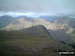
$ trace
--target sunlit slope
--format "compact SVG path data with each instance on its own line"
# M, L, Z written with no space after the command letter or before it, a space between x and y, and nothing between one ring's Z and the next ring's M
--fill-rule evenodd
M17 19L11 16L3 15L5 16L0 16L0 30L8 25L15 20Z

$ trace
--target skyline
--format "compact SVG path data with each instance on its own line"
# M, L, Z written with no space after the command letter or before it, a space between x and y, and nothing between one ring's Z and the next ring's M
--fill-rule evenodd
M1 16L5 16L5 15L14 17L25 16L29 17L38 18L42 16L52 16L56 17L54 16L58 17L62 17L66 16L71 18L75 18L75 15L71 15L63 14L54 14L46 13L42 13L30 12L22 12L16 11L12 12L14 11L5 12L1 11L0 14L0 18Z
M0 16L7 15L15 17L21 16L25 16L34 17L47 16L61 16L57 14L58 15L47 13L42 13L30 12L14 12L10 11L8 12L0 12Z

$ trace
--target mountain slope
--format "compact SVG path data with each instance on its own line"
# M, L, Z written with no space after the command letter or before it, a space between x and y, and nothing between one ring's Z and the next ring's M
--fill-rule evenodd
M57 41L53 39L52 39L51 35L50 35L45 27L41 25L36 25L38 26L33 26L30 28L20 30L12 31L0 31L0 41L1 39L0 44L0 55L3 56L7 56L5 55L10 56L8 55L12 56L16 56L14 55L19 56L35 56L33 55L38 56L48 56L46 55L51 56L58 56L57 52L58 53L60 51L71 51L75 50L71 47Z
M12 23L13 22L15 23L13 24L17 24L19 23L14 21L18 20L19 22L21 17L22 18L28 21L32 21L33 19L34 18L24 16L14 17L7 15L2 15L4 16L0 16L0 30L1 30L5 27L6 27ZM11 28L13 27L11 26L10 26ZM20 22L19 24L21 24ZM26 24L28 24L27 22ZM22 20L21 21L22 23ZM23 20L23 22L24 22L24 21Z
M46 28L50 28L48 26L50 25L50 22L47 22L46 20L38 18L33 18L35 19L28 20L25 18L20 18L16 20L10 23L10 24L3 28L3 30L9 30L7 31L16 30L20 30L24 28L27 28L38 25L42 25L47 26Z
M15 18L7 15L3 15L5 16L1 16L0 19L0 30L4 27L5 27L13 21L15 20Z
M3 28L3 30L9 30L7 31L16 30L20 30L24 28L28 28L32 26L41 25L45 26L47 29L55 30L60 29L61 29L61 25L57 24L58 23L53 23L49 22L44 19L38 18L28 19L28 20L25 18L20 18L16 20L10 23L10 24Z
M75 35L75 34L71 34L73 33L71 32L75 30L74 29L75 23L74 25L75 19L74 18L70 18L65 16L63 17L62 17L59 19L55 21L56 27L57 28L59 28L57 30L53 30L49 29L50 32L53 38L57 40L65 42L65 43L74 45L75 41L74 37L75 37L74 35Z
M55 22L58 18L59 20L60 16L42 16L38 17L46 20L49 22Z

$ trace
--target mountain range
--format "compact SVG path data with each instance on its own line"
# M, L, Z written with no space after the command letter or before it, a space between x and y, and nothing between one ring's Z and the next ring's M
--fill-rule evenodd
M66 16L60 17L56 16L52 17L54 16L43 16L36 18L24 16L15 17L4 15L5 16L1 16L0 19L0 54L3 56L7 55L14 56L14 55L19 56L35 56L33 55L38 56L58 56L57 52L62 51L74 51L75 49L75 24L74 25L75 21L75 18L71 18Z

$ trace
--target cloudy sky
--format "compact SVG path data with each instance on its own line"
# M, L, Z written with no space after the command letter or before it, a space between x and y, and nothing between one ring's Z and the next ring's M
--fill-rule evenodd
M5 12L12 11L16 11L27 12L31 12L44 13L57 14L74 14L75 16L75 0L0 0L0 11L7 11Z

